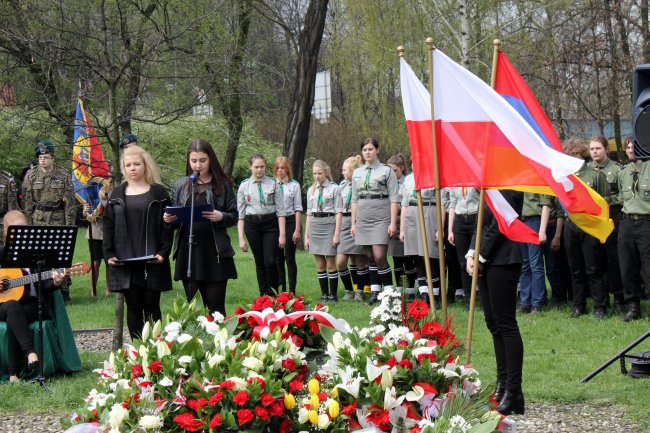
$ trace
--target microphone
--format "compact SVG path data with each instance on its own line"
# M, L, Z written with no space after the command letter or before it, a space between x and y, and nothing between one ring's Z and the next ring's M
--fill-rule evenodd
M193 183L197 181L200 175L200 172L198 171L194 171L188 178L190 181L191 182Z

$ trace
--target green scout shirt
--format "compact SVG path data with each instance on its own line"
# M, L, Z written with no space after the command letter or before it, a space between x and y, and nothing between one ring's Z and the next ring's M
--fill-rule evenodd
M9 211L18 209L17 198L17 189L15 181L12 175L4 170L0 170L0 228L2 224L1 218Z
M31 224L48 226L57 225L74 225L76 217L76 202L70 172L56 166L47 174L37 165L29 170L25 176L23 187L25 212Z
M640 161L637 166L635 163L630 163L623 168L618 174L619 201L623 203L622 212L628 214L650 215L650 166L647 161Z
M596 169L602 172L605 176L610 188L610 200L607 201L613 205L619 205L622 203L619 201L618 194L619 191L618 186L618 173L624 168L621 164L608 158L604 163L599 165L592 161L589 163L589 167Z
M609 184L607 183L607 179L604 173L595 168L589 166L589 164L585 162L579 171L575 173L580 179L609 203L611 200Z
M542 212L542 207L545 205L550 207L550 199L546 196L541 194L531 193L524 193L524 199L522 211L521 216L523 218L528 218L537 216L541 216Z

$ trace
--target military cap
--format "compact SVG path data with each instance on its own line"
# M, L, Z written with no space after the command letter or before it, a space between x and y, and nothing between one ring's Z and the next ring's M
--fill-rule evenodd
M35 147L35 156L37 159L40 155L49 154L54 155L54 144L49 140L46 139L38 141Z
M131 133L125 133L122 137L119 144L120 148L123 148L128 145L137 143L137 136Z

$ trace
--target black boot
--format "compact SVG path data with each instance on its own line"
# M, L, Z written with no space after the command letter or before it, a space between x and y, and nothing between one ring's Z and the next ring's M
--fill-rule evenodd
M368 305L373 305L379 302L378 296L380 292L376 291L372 291L371 294L371 296L368 302Z
M525 403L524 396L521 389L514 391L510 390L506 390L504 394L502 399L496 409L496 411L502 414L507 416L512 414L516 414L523 415L525 412Z
M328 277L327 272L318 272L318 279L322 295L321 300L324 301L328 301L329 299Z
M623 314L625 310L624 309L624 303L623 296L619 295L615 295L614 298L614 312L617 314Z
M627 311L624 316L624 321L627 322L634 320L637 320L641 318L641 313L640 302L636 301L638 302L631 302L627 304Z
M505 384L505 380L499 379L497 379L494 392L494 398L497 403L500 403L504 396L506 389Z

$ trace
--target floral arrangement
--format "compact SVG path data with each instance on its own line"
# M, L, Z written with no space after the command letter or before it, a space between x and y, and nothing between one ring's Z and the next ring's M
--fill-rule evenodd
M491 433L501 421L500 415L491 411L490 389L483 387L475 369L457 363L460 348L449 323L444 325L429 323L420 304L405 305L401 323L393 320L382 329L376 324L367 328L351 329L345 321L331 316L322 308L308 309L301 298L281 295L277 298L260 297L247 309L239 309L237 315L227 321L217 313L208 316L197 304L174 303L174 313L163 322L145 325L141 341L112 353L97 372L100 380L86 397L82 408L61 422L72 429L88 426L98 433L151 432L337 432L454 433L458 432ZM306 329L313 329L325 349L326 361L320 365L309 363L304 343L311 337ZM308 322L318 323L318 331Z

